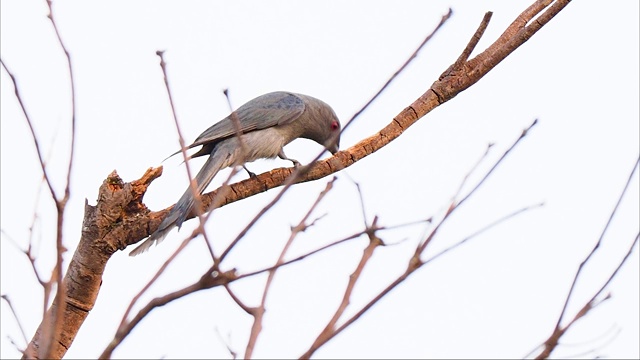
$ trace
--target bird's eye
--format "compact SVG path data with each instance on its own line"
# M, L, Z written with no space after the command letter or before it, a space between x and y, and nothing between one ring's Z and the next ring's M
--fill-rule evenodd
M331 124L331 128L332 130L336 130L339 129L339 125L337 121L333 121Z

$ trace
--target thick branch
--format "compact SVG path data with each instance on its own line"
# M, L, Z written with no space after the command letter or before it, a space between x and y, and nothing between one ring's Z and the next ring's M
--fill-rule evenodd
M110 174L99 189L99 195L96 207L86 204L81 238L70 264L62 285L66 294L64 298L64 309L60 309L60 301L57 296L25 351L25 357L32 358L36 357L44 340L43 336L46 329L46 319L60 310L64 321L60 331L54 335L49 355L53 358L62 358L72 343L80 327L93 307L99 291L105 266L111 255L119 249L115 244L121 244L122 236L135 236L144 237L148 232L144 222L136 221L137 217L146 217L149 211L141 202L142 197L151 181L161 175L161 169L149 169L140 180L124 184L115 171Z

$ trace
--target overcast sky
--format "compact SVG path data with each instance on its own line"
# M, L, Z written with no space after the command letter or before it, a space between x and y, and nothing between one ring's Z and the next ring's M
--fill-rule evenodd
M431 256L507 214L542 201L546 205L510 219L418 271L347 330L315 354L319 358L462 358L521 358L551 335L577 267L598 240L639 153L639 2L582 0L573 2L537 34L472 87L430 113L386 147L338 173L334 188L314 212L314 217L325 216L296 239L288 259L364 229L359 197L354 181L360 185L368 222L378 215L380 225L390 226L441 216L461 182L491 142L496 144L463 189L469 190L535 118L539 123L482 187L439 232L424 258ZM114 168L125 181L137 180L148 167L164 165L164 174L152 184L143 200L154 211L174 204L188 184L180 159L161 161L179 147L156 50L164 50L168 76L182 131L188 142L230 112L222 91L228 88L234 108L265 92L284 90L312 95L329 103L344 122L351 117L403 63L451 6L453 16L382 96L341 136L343 150L378 131L423 93L459 55L487 10L495 14L476 51L486 49L532 0L506 1L186 1L54 1L55 19L72 58L76 89L77 140L71 196L65 216L64 237L68 262L79 240L85 199L94 205L101 183ZM54 260L55 209L46 190L32 140L6 71L1 69L1 294L10 296L29 340L41 320L42 291L25 256L13 245L26 249L34 216L39 270L46 279ZM45 0L1 0L1 57L16 77L57 190L63 190L69 145L70 94L66 61L48 19ZM269 297L263 331L254 353L256 357L300 357L331 317L368 240L363 237L278 272ZM243 355L252 321L221 288L197 293L152 312L113 354L118 358L230 358L226 345ZM630 259L605 292L613 295L568 332L554 356L639 358L639 258L637 245ZM193 219L148 253L131 259L128 249L113 256L106 269L99 298L66 357L95 359L111 340L129 302L196 224ZM273 265L291 231L330 179L297 185L264 217L231 254L224 267L244 273ZM597 255L587 269L568 310L571 317L602 284L637 236L639 212L638 171ZM388 246L377 250L353 295L347 315L352 314L405 270L410 254L430 226L424 223L379 233ZM217 210L206 225L215 249L223 249L257 212L280 191L275 189ZM192 242L136 307L195 281L212 264L201 239ZM1 303L0 358L17 358L24 341L5 301ZM264 276L234 284L233 289L251 306L259 305ZM319 152L319 145L300 139L286 147L286 154L306 164ZM260 160L250 167L257 173L291 164L280 160ZM214 179L210 191L224 180L227 170Z

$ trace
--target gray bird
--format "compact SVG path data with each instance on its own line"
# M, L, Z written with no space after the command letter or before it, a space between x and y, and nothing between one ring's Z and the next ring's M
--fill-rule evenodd
M208 155L208 159L195 177L197 192L201 194L220 170L236 164L242 165L247 162L251 162L261 158L274 158L278 156L283 159L291 161L298 167L298 161L287 158L283 151L285 145L298 138L310 139L324 146L334 155L338 150L341 126L336 114L328 104L310 96L286 92L273 92L258 97L241 106L236 111L203 132L187 149L202 146L191 158ZM145 241L131 252L129 256L135 256L146 251L155 243L162 241L174 226L180 227L193 207L195 200L191 188L187 188L183 195L161 223L158 229ZM243 149L237 135L236 128L238 124L242 135L241 140L247 153L243 155Z

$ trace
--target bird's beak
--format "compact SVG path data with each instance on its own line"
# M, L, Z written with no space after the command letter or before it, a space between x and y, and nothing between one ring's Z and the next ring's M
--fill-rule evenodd
M333 154L331 155L335 155L339 150L339 145L340 139L339 134L333 134L325 143L325 148Z
M336 144L333 145L326 148L333 154L331 155L335 155L339 150L339 146Z
M332 153L332 155L335 155L339 150L339 138L334 138L325 144L326 149Z

